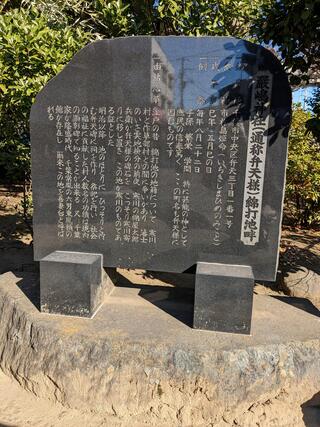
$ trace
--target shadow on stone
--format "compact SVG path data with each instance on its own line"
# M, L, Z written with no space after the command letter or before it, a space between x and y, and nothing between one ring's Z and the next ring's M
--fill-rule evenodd
M40 285L39 274L32 274L22 278L21 279L17 284L19 288L25 295L28 299L35 307L39 312L40 310Z
M31 269L34 263L33 258L33 248L32 244L27 244L17 239L12 239L8 240L0 240L0 275L8 271L26 271ZM0 232L0 239L1 237L1 230ZM2 216L1 221L2 223Z
M303 420L306 427L319 427L320 423L320 392L316 393L312 398L301 405L301 409L303 414Z
M105 268L104 266L104 269L109 276L114 285L120 287L136 287L133 283L124 276L118 272L117 272L116 268Z
M320 274L320 269L319 256L309 250L318 243L318 239L314 239L313 242L308 243L308 247L304 248L292 247L288 247L285 253L281 255L279 261L279 265L283 275L286 276L290 273L298 272L302 266L319 274ZM305 243L310 242L304 236ZM300 238L303 240L303 237Z
M0 184L0 211L1 217L0 238L6 241L15 243L19 242L22 243L22 238L32 233L31 219L25 219L21 213L23 199L22 197L23 187L18 185L16 186L8 186Z
M159 285L152 284L148 285L136 283L132 282L114 269L109 269L108 273L116 287L122 287L139 289L138 295L186 325L192 328L193 320L194 288L194 277L190 275L155 272L145 272L141 275L144 278L160 280L169 284ZM185 282L186 276L189 276L186 284Z
M315 237L314 234L313 234L306 232L302 235L301 233L296 233L293 231L288 234L287 234L285 238L287 239L291 239L291 240L304 243L307 246L303 249L304 251L312 249L317 245L320 244L320 237Z
M134 283L114 269L108 269L108 273L112 280L115 286L139 289L139 295L162 310L188 326L192 327L193 321L194 287L194 280L195 276L190 274L178 274L147 271L143 272L141 276L143 279L160 280L166 283L166 285L147 285L139 283ZM320 318L320 311L308 299L299 297L281 296L272 295L272 297L303 311ZM270 288L276 289L276 284L269 283Z
M195 271L196 271L193 265L189 270L183 273L172 273L166 272L150 271L146 271L143 273L143 277L156 280L160 280L169 284L176 287L194 289L195 285Z
M194 292L195 290L157 286L142 286L139 295L171 316L188 326L192 328L193 320Z
M277 296L273 295L272 297L276 299L286 303L294 307L304 311L315 316L320 317L320 312L308 299L304 298L295 297L283 296ZM320 423L319 421L319 425L320 427Z

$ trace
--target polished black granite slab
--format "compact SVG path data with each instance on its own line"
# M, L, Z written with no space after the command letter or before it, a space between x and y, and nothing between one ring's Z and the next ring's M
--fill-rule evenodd
M234 264L251 266L256 279L273 280L276 272L284 186L288 128L290 120L291 94L286 75L276 57L267 49L242 40L228 37L133 37L99 41L86 46L71 61L38 95L31 111L32 175L34 208L34 239L35 259L39 260L55 250L99 253L103 255L104 265L176 272L191 271L198 262Z

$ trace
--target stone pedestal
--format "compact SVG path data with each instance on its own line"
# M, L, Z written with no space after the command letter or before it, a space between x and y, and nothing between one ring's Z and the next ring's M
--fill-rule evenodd
M254 295L252 335L218 333L192 329L188 324L193 312L192 300L181 292L177 298L172 297L173 286L139 285L141 276L137 275L137 283L133 284L123 277L92 320L67 316L42 315L24 293L38 288L38 276L28 273L8 273L0 275L0 368L13 377L24 387L39 396L75 409L102 415L98 424L81 422L80 425L96 425L141 427L146 426L202 427L211 425L228 427L235 426L252 426L303 427L292 414L302 414L304 403L320 390L320 318L307 312L301 300L299 307L292 306L290 297L276 298L264 295ZM287 398L288 407L282 406Z
M92 317L102 303L104 295L103 286L102 254L96 254L76 252L56 251L41 259L40 264L40 303L42 312L83 317Z
M195 289L194 316L194 328L215 331L248 334L250 335L252 311L253 291L254 281L251 267L248 266L230 265L225 264L197 262Z

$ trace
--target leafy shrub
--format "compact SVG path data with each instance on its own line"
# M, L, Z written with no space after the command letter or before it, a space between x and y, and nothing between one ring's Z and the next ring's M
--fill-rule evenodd
M265 0L256 18L253 23L252 32L257 35L258 40L276 48L282 59L283 64L290 76L290 80L291 84L298 85L303 81L308 81L308 74L312 69L319 70L320 64L319 48L320 38L319 26L320 14L320 0Z
M174 34L195 35L228 35L242 37L256 36L251 30L252 24L259 14L262 5L271 0L218 0L214 2L206 0L113 0L23 0L22 4L24 8L35 7L47 16L48 21L73 26L80 26L85 30L102 37L114 37L143 34L162 35ZM8 0L7 9L10 4L14 5L17 0Z
M312 133L316 139L320 147L320 87L317 87L313 92L313 93L308 103L311 108L313 115L313 117L307 121L306 126L308 130L308 131L313 132Z
M177 0L159 0L158 12L162 22L162 26L167 34L178 34L193 35L197 36L202 35L232 36L249 38L252 22L256 19L263 1L264 0L233 0L201 1L187 0L183 1Z
M286 189L286 206L293 220L296 225L306 226L320 224L320 148L312 134L306 130L306 122L311 119L312 114L303 110L299 104L294 106L291 128L289 136L289 146Z
M155 8L152 1L130 0L117 0L113 1L107 0L23 0L21 4L23 8L27 9L31 8L36 9L46 18L49 24L77 27L81 27L84 31L89 32L100 38L104 37L108 38L140 34L150 34L152 31L152 21L154 17ZM7 4L7 10L10 4L16 0L9 0L9 4Z
M34 10L27 11L15 9L0 15L0 151L0 177L4 180L14 182L22 182L30 179L30 152L29 129L29 117L30 109L36 95L51 77L55 76L77 51L87 43L89 36L79 28L73 29L69 27L59 28L49 27L45 18L40 15L38 11Z

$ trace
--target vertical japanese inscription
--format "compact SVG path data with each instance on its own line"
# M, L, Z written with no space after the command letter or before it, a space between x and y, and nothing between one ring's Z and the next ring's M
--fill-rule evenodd
M108 146L115 154L114 199L115 206L114 240L118 242L156 244L158 239L156 226L159 188L160 128L161 121L166 122L164 147L168 161L174 162L175 183L172 189L172 214L171 235L168 239L172 246L188 247L189 241L189 229L193 182L198 174L213 175L215 185L213 189L211 243L216 246L220 246L234 223L235 209L235 192L238 187L239 125L238 120L230 121L230 114L237 114L236 110L229 111L225 108L224 99L220 99L220 108L191 109L160 107L158 84L163 63L157 55L153 59L152 105L148 107L82 106L61 105L48 107L48 118L55 123L57 148L56 157L58 204L57 236L61 238L76 239L105 240L106 201L103 194L106 190L105 175ZM249 125L244 197L242 214L241 239L245 245L253 245L259 241L259 234L262 202L264 173L267 145L267 131L270 111L271 73L259 71L253 84Z
M105 124L105 109L85 106L56 105L47 107L48 119L55 123L57 148L56 157L58 204L57 238L74 239L105 240L104 226L106 209L104 197L101 197L101 192L105 191L105 142L106 134L104 130Z
M265 71L256 74L252 90L251 110L249 124L248 144L246 166L242 219L241 232L241 241L246 245L254 245L259 242L261 216L265 167L268 139L267 132L269 125L270 105L272 82L272 77L270 73Z
M155 222L157 210L158 179L159 171L159 150L156 145L159 138L158 109L150 107L120 107L115 111L113 107L109 107L113 112L117 132L116 153L115 203L116 218L115 223L115 240L119 242L153 244L157 243L157 231L155 227Z

